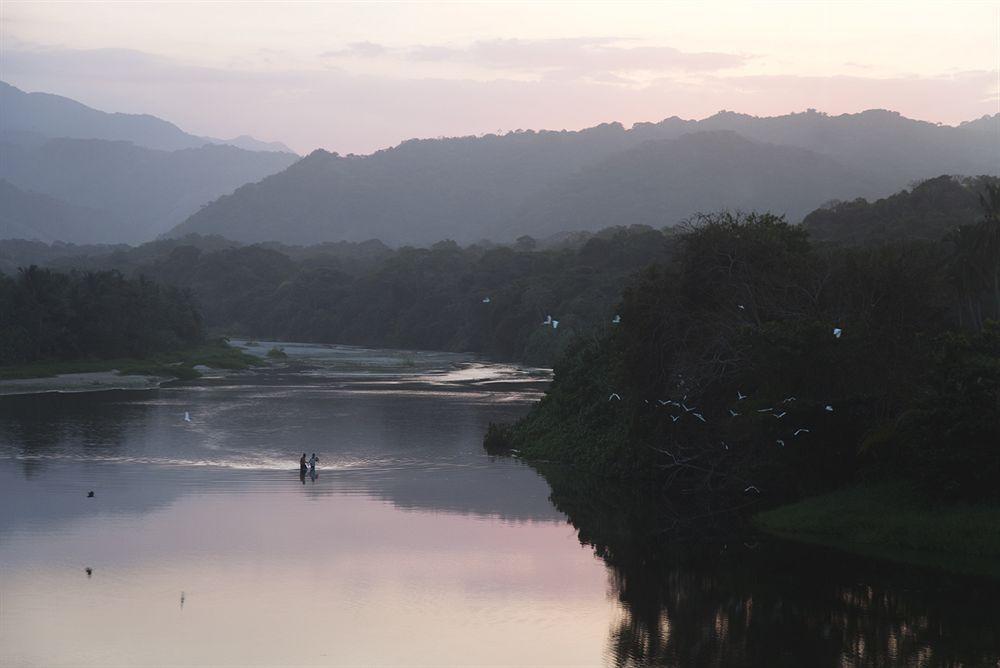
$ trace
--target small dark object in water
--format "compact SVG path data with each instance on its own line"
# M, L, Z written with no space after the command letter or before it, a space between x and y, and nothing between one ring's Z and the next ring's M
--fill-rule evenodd
M87 576L89 579L92 575L92 568L90 567L86 567L85 570Z
M89 491L87 495L87 498L94 498L95 494L94 491Z

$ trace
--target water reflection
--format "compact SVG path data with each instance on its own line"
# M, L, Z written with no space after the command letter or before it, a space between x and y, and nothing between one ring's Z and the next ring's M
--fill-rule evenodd
M839 551L784 542L749 534L734 515L714 514L705 506L688 508L688 515L700 517L694 522L664 521L663 507L667 500L653 490L618 487L606 481L588 480L563 468L539 467L552 486L552 499L576 528L581 542L592 547L610 567L612 588L622 611L610 630L609 643L615 666L939 666L993 666L1000 660L1000 583L852 556Z

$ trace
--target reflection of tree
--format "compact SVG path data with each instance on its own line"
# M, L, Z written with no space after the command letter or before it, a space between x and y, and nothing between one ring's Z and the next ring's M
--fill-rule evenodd
M832 550L740 536L742 522L731 514L707 514L707 504L719 502L699 499L681 508L651 490L586 479L564 469L540 467L553 489L552 500L579 532L580 543L591 545L609 566L611 587L623 608L610 633L610 653L618 666L790 666L995 665L1000 658L1000 629L996 624L1000 585L848 555ZM701 519L685 522L684 513Z
M39 472L43 467L44 457L68 453L109 454L118 450L124 442L126 421L122 419L124 411L147 411L149 407L137 402L122 403L121 398L133 393L118 391L69 394L50 393L0 398L0 442L14 447L21 456L42 457L42 460L29 460L31 465L25 464L24 476L29 477Z

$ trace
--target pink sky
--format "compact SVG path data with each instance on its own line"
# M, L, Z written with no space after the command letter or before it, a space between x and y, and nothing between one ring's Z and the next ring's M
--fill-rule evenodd
M654 121L673 115L697 119L725 109L765 116L815 108L832 114L887 107L910 117L952 124L1000 111L1000 3L833 2L713 3L270 3L266 2L76 3L5 0L0 15L0 77L25 90L61 93L102 110L151 113L174 122L191 133L227 137L243 134L284 142L302 153L318 147L362 154L409 138L478 134L522 128L576 129L607 121Z

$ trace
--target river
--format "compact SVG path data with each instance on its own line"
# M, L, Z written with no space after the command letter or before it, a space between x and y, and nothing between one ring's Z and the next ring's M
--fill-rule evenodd
M435 666L773 665L998 665L1000 592L994 583L854 557L826 548L787 545L742 531L730 539L671 541L653 529L650 508L627 491L583 485L568 471L543 473L515 459L487 457L481 445L488 422L514 420L539 399L549 378L545 371L484 362L467 355L284 344L289 360L258 369L148 389L0 397L0 666L386 665ZM298 474L298 458L315 452L320 459L316 477Z

